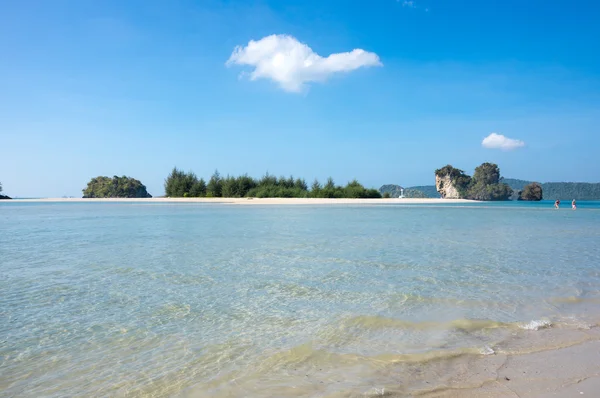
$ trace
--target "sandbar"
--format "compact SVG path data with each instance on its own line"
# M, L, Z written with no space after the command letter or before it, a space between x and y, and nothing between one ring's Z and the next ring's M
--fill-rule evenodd
M394 204L398 205L405 204L443 204L474 203L475 201L463 199L415 198L366 199L336 199L314 198L176 198L159 197L155 198L53 198L31 199L14 199L9 202L88 202L92 203L97 202L119 202L152 203L189 203L212 204L253 205L367 205Z

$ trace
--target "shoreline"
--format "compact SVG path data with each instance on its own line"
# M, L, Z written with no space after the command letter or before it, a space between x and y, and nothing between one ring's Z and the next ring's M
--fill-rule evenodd
M394 204L439 204L446 203L450 204L463 203L476 203L476 201L464 199L411 198L369 199L338 199L316 198L172 198L160 197L158 198L52 198L30 199L11 199L11 203L19 202L22 203L51 203L86 202L90 203L111 202L152 203L186 203L209 204L259 205L352 205L356 204L363 205Z
M497 355L500 365L496 367L490 363L484 368L484 358L476 372L472 370L459 385L445 387L428 391L418 391L413 395L425 398L477 398L481 397L496 398L510 397L533 398L551 397L564 398L579 396L594 396L600 388L600 371L597 365L597 358L600 353L600 340L594 338L562 348L548 349L520 355ZM485 378L477 380L476 374L487 373Z

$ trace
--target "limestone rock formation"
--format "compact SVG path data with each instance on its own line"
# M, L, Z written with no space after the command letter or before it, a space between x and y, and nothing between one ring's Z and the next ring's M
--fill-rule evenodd
M436 189L437 191L443 199L460 199L461 197L459 192L451 178L450 175L443 175L445 176L436 175Z

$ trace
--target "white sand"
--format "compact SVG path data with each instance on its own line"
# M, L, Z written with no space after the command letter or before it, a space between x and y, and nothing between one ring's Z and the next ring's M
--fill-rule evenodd
M134 198L130 199L122 198L98 199L68 198L23 199L14 199L10 202L128 202L151 203L179 203L228 204L251 205L353 205L357 204L364 205L391 204L438 204L442 203L446 204L457 203L471 203L474 201L462 199L411 199L405 198L401 199L397 198L393 199L328 199L286 198L177 198L164 198Z
M522 355L509 355L498 369L485 369L494 374L495 380L488 380L478 387L465 389L458 387L454 389L450 389L423 394L426 398L527 398L537 398L554 397L558 398L579 397L600 397L600 340L594 340L570 347ZM480 373L483 369L471 369L472 373Z

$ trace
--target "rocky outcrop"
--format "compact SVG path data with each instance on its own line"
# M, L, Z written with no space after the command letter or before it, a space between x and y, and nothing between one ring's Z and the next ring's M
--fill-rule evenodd
M453 181L452 180L450 175L436 175L436 189L443 199L460 199L461 196Z
M1 195L0 193L0 200L10 200L11 198L7 196Z

